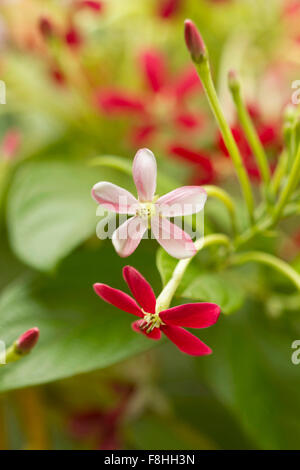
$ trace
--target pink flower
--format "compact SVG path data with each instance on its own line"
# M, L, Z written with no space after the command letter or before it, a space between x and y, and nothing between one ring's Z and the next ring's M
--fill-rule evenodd
M155 196L157 168L156 160L152 152L147 149L141 149L136 153L133 163L133 178L138 192L138 200L128 191L109 182L99 182L92 188L92 196L97 202L107 209L114 212L133 216L126 221L113 233L112 242L118 254L123 257L127 257L134 252L150 225L153 235L164 249L172 256L176 258L188 258L196 254L196 248L190 236L176 225L171 223L166 217L184 216L196 213L202 210L206 201L206 191L199 186L187 186L179 188L159 198Z
M162 332L183 352L190 355L197 356L211 354L211 349L199 339L182 327L193 328L205 328L215 324L218 319L220 313L220 309L218 305L211 303L200 303L186 304L174 307L161 311L156 311L156 299L152 288L142 275L134 268L130 266L126 266L123 270L123 276L135 299L123 292L107 285L98 283L94 284L94 290L103 300L126 312L128 312L140 318L132 324L133 330L144 334L151 339L159 341Z

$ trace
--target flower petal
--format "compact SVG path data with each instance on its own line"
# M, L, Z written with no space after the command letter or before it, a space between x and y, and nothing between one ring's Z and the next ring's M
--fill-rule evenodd
M127 214L134 215L138 206L138 201L131 193L124 189L114 184L107 182L98 182L92 189L92 197L100 204L108 210L123 214Z
M161 332L159 328L155 328L150 332L148 333L140 327L143 325L143 320L138 320L132 323L132 329L136 332L141 333L153 340L159 340L161 337Z
M156 301L155 295L150 285L142 275L134 268L130 266L125 266L123 269L123 276L131 291L136 300L141 306L145 312L150 313L155 313Z
M93 287L97 295L102 298L105 302L109 303L122 310L128 313L130 313L139 317L143 317L143 312L137 304L135 300L127 294L117 289L115 289L109 286L104 284L96 283Z
M192 92L197 91L201 88L201 83L196 70L194 66L191 66L186 69L179 77L173 86L175 96L179 99L183 99Z
M139 114L144 113L145 109L144 104L138 97L131 95L125 91L111 89L113 90L101 90L97 92L95 97L96 105L103 111L108 114L120 114L118 115Z
M157 166L155 157L153 153L148 149L145 148L138 151L135 156L133 163L133 176L134 180L137 190L140 201L149 202L153 199L156 189Z
M177 326L167 326L161 326L162 332L177 346L179 350L187 354L194 356L199 356L211 354L212 350L204 343L198 338L189 332L184 329Z
M189 258L196 254L196 248L192 240L189 235L178 227L177 225L173 224L167 219L158 216L154 216L151 220L151 228L154 236L163 248L173 257L181 259L185 258Z
M201 211L204 207L207 197L206 191L199 186L185 186L176 189L159 198L156 203L156 207L158 205L160 214L169 217L181 216L186 215L190 215Z
M141 64L144 75L146 80L152 91L156 93L160 91L164 86L166 82L166 64L164 59L158 51L154 50L147 50L141 54L140 59Z
M136 216L129 219L125 222L116 230L114 232L112 236L112 242L117 253L122 257L126 257L132 254L135 250L139 244L144 234L148 227L148 223L147 219L143 219L137 216Z
M220 312L220 307L213 303L204 303L194 303L186 304L174 307L160 312L160 317L162 321L168 325L182 326L192 328L205 328L215 324L218 319Z

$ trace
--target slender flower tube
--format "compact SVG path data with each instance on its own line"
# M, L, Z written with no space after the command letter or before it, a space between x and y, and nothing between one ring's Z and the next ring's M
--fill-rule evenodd
M105 301L126 312L136 316L140 318L131 324L134 331L142 333L152 340L159 340L162 332L178 347L180 351L190 355L197 356L211 354L211 349L199 339L181 327L194 328L204 328L214 325L218 319L220 312L220 307L212 303L198 303L186 304L170 308L160 311L156 302L156 298L151 286L141 274L134 268L130 266L126 266L123 270L123 276L134 297L134 298L121 291L104 284L94 283L94 289L97 295Z
M142 149L137 152L133 162L133 177L138 194L138 200L126 190L108 182L99 182L92 188L92 196L97 202L110 211L133 216L126 221L113 233L112 242L118 254L123 257L127 257L135 251L148 228L151 228L153 234L161 246L172 256L176 258L189 258L196 253L196 248L190 236L176 225L169 221L168 217L184 216L193 214L202 210L205 204L207 196L205 190L199 186L187 186L176 189L161 197L155 196L157 169L156 160L152 152L147 149Z

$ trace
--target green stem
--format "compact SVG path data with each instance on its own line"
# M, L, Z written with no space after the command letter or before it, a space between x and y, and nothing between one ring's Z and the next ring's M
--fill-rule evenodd
M289 264L282 260L281 260L274 256L263 252L254 251L252 252L247 252L240 254L235 255L231 258L230 265L238 265L243 264L249 262L256 262L264 264L273 268L280 272L292 281L299 291L300 289L300 276Z
M233 136L230 128L226 120L219 102L212 78L209 63L207 57L199 64L195 64L197 69L213 113L218 123L226 146L231 157L238 177L247 207L251 223L254 219L253 212L254 214L254 201L252 193L251 185L238 148Z
M235 206L233 201L230 195L224 190L216 186L211 185L207 185L203 187L207 193L208 196L216 198L220 200L227 208L231 219L232 227L234 234L237 232L236 214L235 210Z
M275 170L271 181L270 188L271 193L275 196L278 192L283 179L285 175L287 165L288 155L286 151L283 151L279 157L279 159Z
M290 174L289 174L287 182L280 195L279 200L274 212L273 219L273 224L276 224L280 218L285 206L286 205L300 178L300 145L299 145L295 159L292 166Z
M177 264L174 270L171 278L166 285L160 294L157 299L156 306L156 313L169 308L170 304L175 293L183 277L185 272L193 257L181 260ZM229 238L225 235L221 234L213 234L209 235L203 239L198 240L195 244L198 253L202 248L214 245L225 245L230 248L230 242Z
M251 118L242 98L240 86L238 83L236 86L230 87L233 99L236 106L238 117L246 136L252 150L261 174L263 182L268 185L271 179L271 175L266 154L259 138L256 131Z
M24 354L20 354L17 350L17 345L15 341L6 351L5 356L5 363L0 363L0 367L5 365L9 363L15 362L24 357Z

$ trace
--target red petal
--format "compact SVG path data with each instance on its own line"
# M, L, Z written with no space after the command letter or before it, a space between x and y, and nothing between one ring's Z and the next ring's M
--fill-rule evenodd
M147 333L146 331L141 328L142 323L143 325L143 320L139 320L137 321L132 323L132 328L135 332L143 334L151 339L155 340L159 340L161 337L161 332L159 328L154 328L151 332Z
M161 18L166 19L167 19L175 15L178 11L182 0L163 0L163 3L161 0L157 0L159 1L159 8L158 13Z
M78 9L81 8L88 8L97 12L100 12L103 7L103 6L102 2L98 1L90 0L82 0L78 2L77 1L77 5L75 5Z
M154 50L149 50L142 53L140 57L141 66L147 83L150 87L153 92L157 93L165 86L167 73L165 60L161 54Z
M202 302L204 303L194 303L186 304L174 307L161 312L160 313L160 317L162 321L168 325L182 326L186 327L195 328L205 328L215 324L218 319L220 312L220 307L215 304Z
M178 99L182 99L186 97L190 92L198 91L201 87L201 83L194 66L190 66L192 67L187 68L176 81L173 85L174 94Z
M131 140L134 146L137 147L141 147L146 145L153 136L154 132L155 133L156 129L155 125L150 124L148 125L141 125L140 127L136 127L133 131L132 133Z
M96 102L97 106L101 108L104 112L114 114L134 114L144 112L144 103L140 99L120 90L100 90L96 95Z
M189 149L176 144L169 147L168 152L171 156L178 157L185 160L195 164L193 184L209 184L214 182L216 178L215 171L210 155L204 152L200 152Z
M82 39L79 33L75 28L71 27L65 34L65 41L68 46L75 49L79 47L82 43Z
M198 129L203 126L204 120L202 116L197 116L194 114L187 112L182 112L175 117L175 121L179 126L184 128L187 129Z
M143 317L143 313L140 308L135 301L135 300L125 293L117 289L115 289L109 286L104 284L97 283L93 286L97 295L103 299L103 300L128 313L130 313L139 317Z
M189 332L177 326L171 326L161 326L161 329L166 336L178 347L178 349L187 354L195 356L199 356L211 354L212 352L210 348L195 336Z
M156 301L155 295L150 285L142 275L134 268L130 266L125 266L123 269L123 276L131 291L136 300L141 306L145 312L151 313L155 313Z

